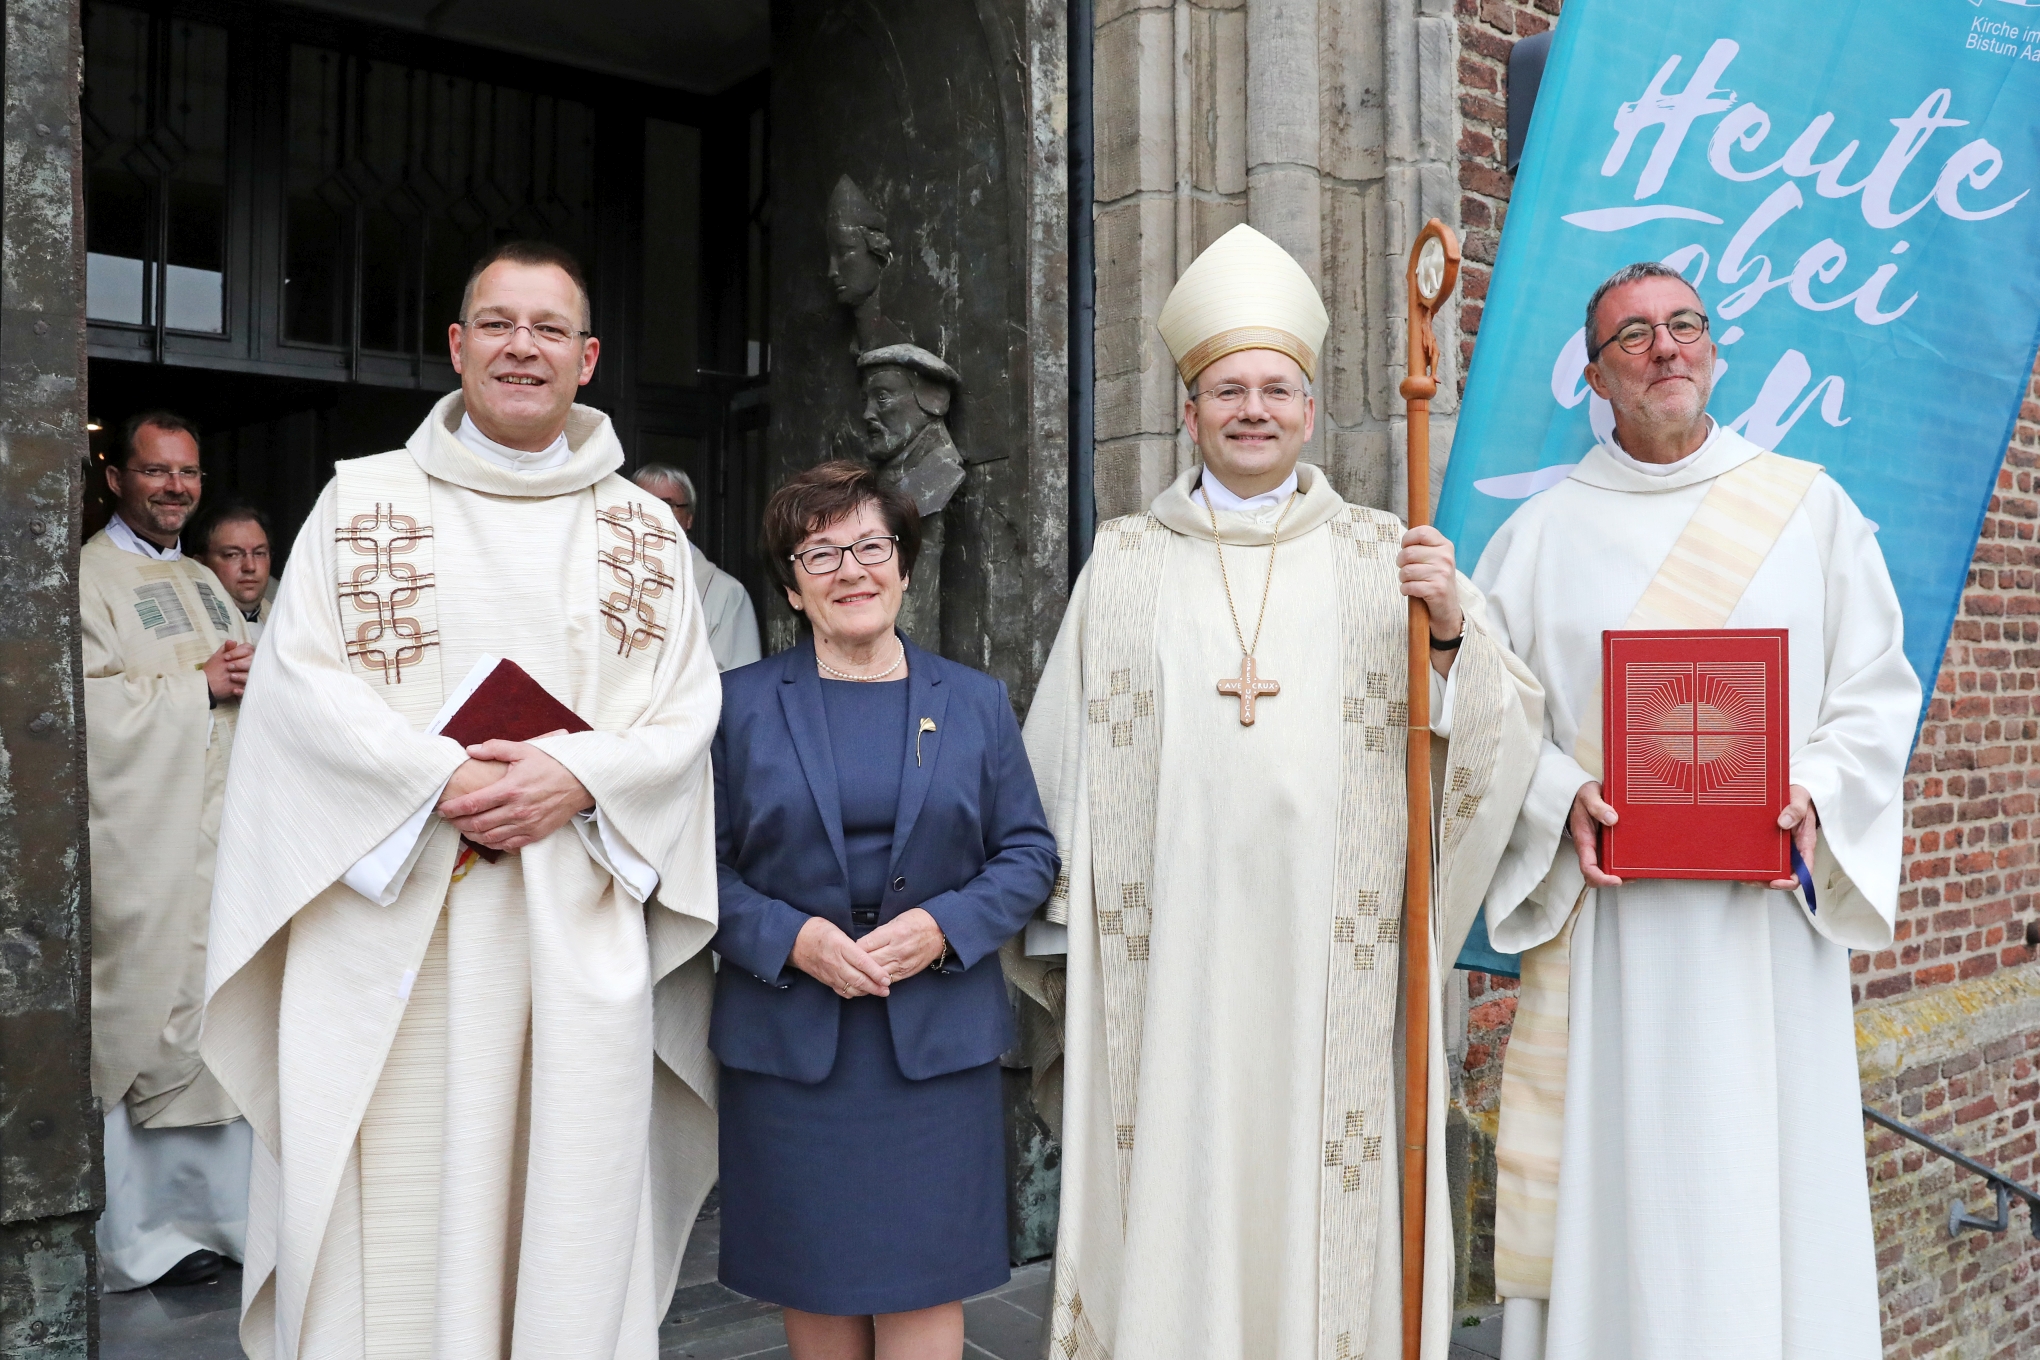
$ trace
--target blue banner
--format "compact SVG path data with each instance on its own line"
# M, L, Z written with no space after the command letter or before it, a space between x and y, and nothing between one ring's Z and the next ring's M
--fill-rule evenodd
M1929 696L2040 339L2040 18L2040 0L1728 0L1698 5L1641 5L1632 0L1568 0L1544 76L1481 326L1437 519L1470 570L1493 533L1526 497L1560 481L1613 422L1606 405L1585 386L1584 302L1599 281L1630 261L1665 260L1694 282L1709 307L1721 356L1711 413L1759 445L1824 465L1875 524L1905 615L1907 654Z

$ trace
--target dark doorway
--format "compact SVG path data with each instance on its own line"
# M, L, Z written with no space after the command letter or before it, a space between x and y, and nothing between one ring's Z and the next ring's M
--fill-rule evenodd
M315 10L246 0L93 0L84 6L88 351L93 453L104 456L130 413L163 406L192 418L204 431L208 500L250 500L273 516L283 552L338 459L400 447L439 395L455 386L445 341L472 260L512 236L551 240L574 250L588 271L597 333L610 343L582 400L612 415L630 467L653 460L678 464L698 483L697 542L757 593L763 586L753 547L763 472L759 437L771 346L766 332L766 0L689 4L594 0L516 51L539 16L535 4L328 0Z
M95 461L112 452L128 417L147 410L168 409L190 418L201 430L206 481L202 501L215 506L230 501L246 501L264 510L277 527L279 540L273 547L273 568L281 572L297 527L330 476L336 459L400 447L428 412L437 393L316 381L183 366L176 367L98 359L88 363ZM86 533L96 532L110 513L103 476L95 471L87 480Z

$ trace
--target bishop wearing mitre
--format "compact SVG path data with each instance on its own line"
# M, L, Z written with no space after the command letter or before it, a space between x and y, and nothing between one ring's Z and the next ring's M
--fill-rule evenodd
M616 475L623 454L607 417L572 400L598 358L579 266L556 246L509 242L477 265L449 340L462 387L439 402L403 449L339 464L300 534L251 678L229 781L213 907L204 1054L257 1132L240 1339L250 1357L530 1357L651 1360L686 1234L714 1176L713 1066L705 1048L716 910L710 745L721 697L683 537L661 501ZM590 729L464 746L437 731L483 693L500 659L512 662Z
M1297 1360L1401 1354L1400 1075L1410 595L1430 606L1440 804L1435 934L1415 944L1448 961L1459 947L1516 815L1541 719L1539 686L1489 633L1482 604L1439 533L1342 499L1319 468L1298 460L1315 427L1312 387L1329 322L1315 284L1280 246L1243 224L1214 243L1183 273L1158 320L1185 386L1184 423L1201 457L1143 511L1102 525L1036 693L1024 734L1066 869L1008 971L1055 1022L1034 1053L1042 1103L1063 1137L1062 1192L1051 1339L1072 1360ZM1453 1255L1445 1182L1442 1052L1431 1055L1424 1349L1442 1360L1449 1330Z

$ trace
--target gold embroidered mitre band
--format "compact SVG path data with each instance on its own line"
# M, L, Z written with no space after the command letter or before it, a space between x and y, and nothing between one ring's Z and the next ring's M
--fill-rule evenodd
M1308 379L1316 378L1317 358L1330 322L1315 284L1284 248L1244 223L1230 230L1205 250L1178 279L1156 322L1185 383L1191 383L1204 368L1225 355L1248 349L1271 349L1295 359Z

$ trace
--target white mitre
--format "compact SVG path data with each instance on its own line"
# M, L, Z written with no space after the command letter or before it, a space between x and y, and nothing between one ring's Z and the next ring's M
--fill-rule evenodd
M1156 323L1186 385L1205 368L1224 355L1247 349L1271 349L1295 359L1308 379L1315 379L1318 356L1330 322L1315 283L1280 245L1243 223L1230 230L1201 253L1177 281Z

